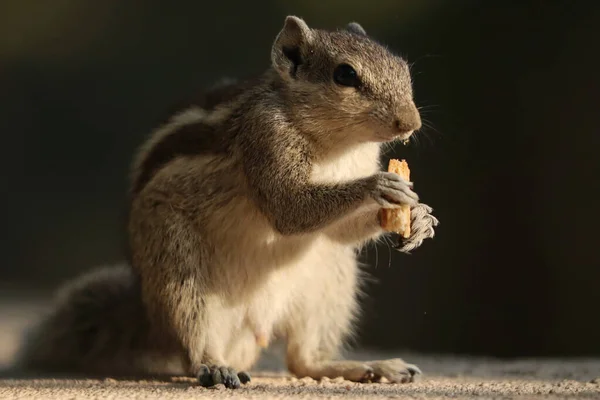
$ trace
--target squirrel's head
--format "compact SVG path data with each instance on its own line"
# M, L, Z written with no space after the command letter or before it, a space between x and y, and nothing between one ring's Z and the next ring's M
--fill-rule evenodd
M334 140L354 139L360 141L388 142L396 139L405 140L421 127L420 115L414 102L410 72L407 62L370 38L359 24L354 22L347 25L344 30L330 32L309 28L301 18L288 16L273 45L271 55L273 68L278 72L287 87L286 94L296 109L296 113L302 120L302 125L311 133Z

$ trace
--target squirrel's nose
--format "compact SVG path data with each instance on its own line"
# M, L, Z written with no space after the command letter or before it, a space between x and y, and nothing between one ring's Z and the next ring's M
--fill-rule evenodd
M404 105L398 109L394 123L394 128L401 132L406 132L415 131L421 128L421 124L422 124L419 112L414 103L407 104L409 105Z

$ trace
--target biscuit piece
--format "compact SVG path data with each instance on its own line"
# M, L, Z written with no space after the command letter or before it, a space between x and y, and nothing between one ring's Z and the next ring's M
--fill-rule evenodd
M404 238L408 238L411 232L411 228L410 224L411 220L411 213L410 206L406 205L402 205L400 208L394 209L382 209L381 216L381 227L387 231L398 233ZM410 181L410 170L406 161L404 160L391 159L389 162L388 171L400 175L405 180Z

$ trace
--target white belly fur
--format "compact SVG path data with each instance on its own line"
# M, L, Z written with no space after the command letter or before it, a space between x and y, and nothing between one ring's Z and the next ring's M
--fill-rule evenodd
M329 241L326 236L318 234L295 237L283 237L277 234L258 212L250 201L242 201L226 211L227 218L218 218L221 224L225 221L239 221L242 225L220 230L228 233L226 242L233 240L236 246L221 254L218 264L224 266L218 269L246 275L248 280L226 279L228 287L233 282L239 282L237 287L229 287L230 296L237 297L236 306L208 307L215 310L227 307L228 311L225 315L214 315L210 317L225 330L233 328L227 335L224 351L227 364L241 369L249 367L255 361L261 346L266 346L276 335L283 335L290 318L294 318L296 305L307 303L344 290L353 290L358 271L353 248ZM312 178L314 182L341 182L371 175L379 170L379 146L369 144L357 149L334 161L314 167ZM247 290L253 276L257 276L255 290ZM213 329L215 333L223 334L223 329ZM218 342L225 339L214 337ZM215 299L217 303L223 299Z

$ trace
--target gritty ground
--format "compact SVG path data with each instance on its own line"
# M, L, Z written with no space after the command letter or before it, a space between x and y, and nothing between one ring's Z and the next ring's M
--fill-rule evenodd
M345 398L360 399L421 399L478 398L482 399L513 398L541 399L576 398L600 399L600 360L524 359L510 362L491 359L453 357L449 356L423 356L407 353L382 354L370 351L357 352L348 356L363 360L399 357L416 364L423 370L424 374L417 382L406 384L391 384L387 383L363 384L354 383L340 379L324 379L320 381L309 379L295 379L284 371L279 348L266 353L252 375L252 382L238 390L230 390L221 385L208 389L197 386L192 379L176 378L166 381L120 381L108 378L103 380L49 379L19 379L8 375L0 378L0 399L207 399L237 398L242 399L328 399ZM37 305L0 304L0 368L4 368L10 363L24 327L31 322L39 309Z
M443 373L429 373L417 382L406 384L391 384L387 383L367 384L352 383L339 378L317 381L307 378L299 379L275 372L254 373L252 382L240 389L230 390L221 385L208 389L197 386L192 379L174 379L170 381L119 381L111 379L97 380L29 380L7 379L0 381L0 398L5 399L193 399L229 398L250 399L332 399L340 398L371 399L396 398L400 399L493 398L537 398L541 399L576 398L600 399L600 379L580 379L591 374L599 375L600 362L547 362L524 361L516 363L501 363L445 358L437 360L445 365L434 369ZM451 366L456 364L461 372L455 373ZM544 369L553 370L549 375L542 373ZM436 362L431 358L427 364Z

